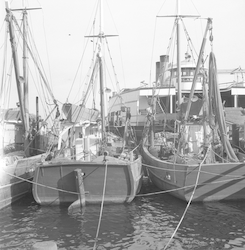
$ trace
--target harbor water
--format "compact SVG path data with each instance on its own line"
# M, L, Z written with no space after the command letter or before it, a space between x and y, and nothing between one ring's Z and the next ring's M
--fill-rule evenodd
M55 241L59 250L70 249L96 249L105 249L156 250L165 248L174 232L186 208L187 204L167 194L143 195L158 191L149 181L145 181L141 192L142 196L137 197L131 204L109 205L104 206L102 212L100 206L86 206L78 211L74 211L69 213L67 207L49 206L40 206L35 203L31 194L10 206L0 211L0 249L31 249L35 243L45 241ZM166 249L245 249L245 201L231 202L194 203L189 206L186 214L175 235Z

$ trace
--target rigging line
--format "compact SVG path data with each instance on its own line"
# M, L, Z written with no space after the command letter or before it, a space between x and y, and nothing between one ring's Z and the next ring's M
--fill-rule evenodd
M126 81L125 77L124 68L122 54L122 50L120 41L120 37L119 40L119 45L120 55L122 66L122 73L124 85L125 89L126 87ZM242 75L242 80L243 78L243 73Z
M26 148L24 148L24 152L28 149L31 144L35 139L40 132L43 126L44 123L45 125L45 123L51 115L56 108L56 105L47 117L46 120L43 121L42 124L37 132L33 137L28 144Z
M151 56L150 65L149 79L149 83L151 87L151 73L152 65L154 50L155 42L156 32L156 28L157 18L155 18L154 31L153 37L152 48ZM158 85L156 84L155 84L156 86Z
M34 81L34 77L31 70L30 72L29 70L29 73L31 76L33 80L33 82L36 88L38 94L45 114L47 116L48 113L52 111L50 111L51 109L51 107L45 105L45 103L44 105L45 100L43 100L43 98L40 98L42 95L40 94L42 91L44 97L45 95L45 90L48 92L49 91L45 88L44 87L42 83L41 79L39 79L41 89L37 87L39 86L37 85L35 79ZM49 99L48 93L46 93L47 97L46 95L46 98ZM29 65L29 61L28 64L29 69L30 69ZM48 111L46 108L48 107ZM56 106L55 107L56 109ZM45 99L45 97L44 98Z
M99 44L98 37L95 46L94 45L94 40L93 43L93 57L92 57L90 66L87 73L82 82L86 83L84 85L84 86L82 94L82 98L76 102L79 103L81 100L83 103L84 96L86 96L85 92L88 91L91 79L89 82L89 77L91 73L91 70L94 66L96 62L96 49L98 46L98 42ZM70 94L74 84L77 77L78 71L83 60L83 58L89 41L88 39L81 59L72 85L68 96L67 99L68 100ZM76 95L74 98L74 100L76 99L79 94L81 89L83 86L83 84L80 84L80 86ZM86 89L87 87L87 91Z
M120 88L119 87L119 83L115 69L112 58L109 47L108 41L106 37L105 38L105 39L107 47L108 53L110 58L113 71L116 83L116 88L119 94Z
M50 63L50 60L48 51L47 40L46 31L44 23L44 19L43 8L42 11L42 17L43 15L42 21L44 32L45 43L46 47L45 45L48 62L49 74L51 81L51 86L53 89L52 78Z
M112 83L113 88L115 89L115 87L113 83L112 78L110 73L109 68L106 62L104 60L104 64L106 69L107 74L104 75L105 79L105 84L106 82L105 87L105 88L108 87L107 80L106 78L108 74L111 83ZM116 86L117 84L116 90L117 88L117 94L119 90L120 92L118 83L117 81ZM105 89L104 90L105 92Z
M90 40L91 39L87 39L86 44L85 42L85 47L84 49L80 60L79 63L77 70L75 74L75 76L73 80L73 82L67 97L67 101L69 99L71 92L75 83L76 77L77 79L78 72L82 64L86 49ZM94 26L93 24L91 28L90 31L91 32L88 32L90 35L92 31L93 33L94 27ZM99 4L99 3L98 1L97 6L95 12L96 13L97 13ZM94 15L92 13L90 19L91 20ZM93 22L94 25L95 22L95 19ZM87 33L87 31L85 32ZM88 28L87 29L88 31Z
M4 82L6 77L3 77L7 74L5 73L6 69L7 55L7 37L8 39L7 30L7 25L6 27L4 41L3 46L4 44L4 53L3 58L2 73L3 71L2 77L0 89L1 101L2 99L3 101L2 96L4 93ZM1 103L0 103L1 106L3 104Z
M91 90L94 81L94 77L96 82L97 77L97 73L96 70L98 67L98 61L96 57L95 61L93 71L90 79L89 82L86 93L84 93L84 95L81 105L80 105L77 107L75 109L73 113L75 113L75 112L79 107L79 113L78 111L77 115L75 119L75 121L76 123L78 119L80 114L83 115L85 111L85 106L86 100L87 100L89 95L91 94L92 90L92 88ZM92 118L92 117L93 116L89 117ZM84 106L84 110L83 108ZM81 112L82 110L82 114ZM93 61L92 62L93 64Z
M118 94L116 98L113 99L115 99L113 103L109 109L108 108L108 113L110 113L112 109L116 103L116 102L119 98L120 100L123 98L119 95ZM121 103L122 103L123 102L121 102Z
M165 0L161 6L157 14L157 16L158 16L162 8L166 1L167 0Z
M90 66L86 75L83 81L85 83L80 85L79 89L74 99L75 100L77 96L78 96L83 85L85 85L84 86L81 99L80 98L77 102L73 103L76 104L80 102L84 103L88 98L85 97L91 93L88 92L91 92L91 88L90 84L92 81L92 77L94 73L94 68L96 64L95 53L95 49L93 52L93 58L92 58ZM92 67L93 69L93 71L91 76L90 76ZM96 45L97 48L98 43L98 39Z
M174 34L176 27L176 20L175 20L172 30L171 35L169 39L169 41L166 52L166 55L170 55L170 51L171 45L174 39ZM168 91L168 95L167 99L169 100L171 84L172 79L172 75L171 73L170 79ZM163 74L166 72L166 68L167 64L165 63L163 68L162 70L162 74ZM168 113L169 105L170 105L168 100L167 105L165 112ZM172 65L173 65L174 52L174 48L173 48ZM167 116L167 114L164 119L165 120L165 124L166 124ZM162 77L162 81L164 81L163 75L161 76ZM158 76L158 77L158 82L160 79L159 80L160 76ZM174 46L175 48L175 44L174 42Z
M31 47L33 43L35 50L36 54L35 56L35 60L38 61L38 66L39 64L42 69L43 74L45 75L45 79L49 79L48 78L45 72L40 55L36 46L36 45L33 34L31 29L29 27L28 31L29 30L28 36L30 43L30 47ZM50 71L50 65L48 52L47 47L47 41L46 34L44 31L45 44L46 52L48 60L48 64L49 74L51 81L50 87L50 91L52 91L52 79ZM44 21L43 23L43 28L44 26ZM51 96L53 99L52 95ZM45 32L45 29L44 30Z
M84 56L86 47L87 47L88 43L89 40L87 38L87 41L85 45L85 49L84 50L78 66L74 79L72 85L68 94L67 99L68 100L70 95L75 82L75 80L76 78L80 67Z
M0 33L1 33L3 28L5 25L4 26L5 20L4 18L0 29ZM0 45L0 50L2 48L4 44L1 46Z
M60 189L58 188L56 188L49 186L39 183L38 183L31 181L28 179L23 178L19 176L17 176L13 174L11 174L3 169L4 168L0 168L0 171L2 171L8 175L17 179L33 184L38 185L38 186L47 188L57 191L59 191L71 194L75 194L76 195L80 193L76 192ZM35 164L34 162L33 166Z
M37 85L35 78L34 80L34 75L33 75L28 61L27 60L28 70L29 68L29 73L31 76L34 84L36 88L36 90L40 99L43 107L45 111L45 108L43 98L40 98L42 96L41 93L42 92L45 97L45 90L48 91L46 88L45 89L40 78L39 79L40 88L39 85ZM49 97L47 94L46 98L49 99Z
M65 193L71 194L75 194L77 195L79 193L71 191L57 188L39 183L32 181L28 179L23 178L19 176L17 176L8 172L3 168L0 168L0 172L1 171L10 176L20 180L23 181L25 181L31 184L34 184L38 186L47 188ZM168 190L159 191L151 193L139 194L138 194L134 197L145 197L155 195L159 195L168 193L184 189L188 188L192 188L196 185L194 184L192 185L190 185L177 188ZM235 178L208 183L213 185L215 184L224 183L237 180L241 180L245 178L245 176L237 176L239 177ZM8 166L9 169L14 168L16 167L12 167ZM198 184L197 186L202 186L202 184ZM97 167L92 173L98 169ZM42 156L46 155L47 154L42 154ZM30 165L35 165L35 163L34 163ZM201 173L204 171L200 171ZM129 197L128 195L127 197Z
M172 30L171 35L169 39L169 41L166 54L169 55L169 53L171 46L174 36L174 35L176 28L177 24L177 20L175 20Z
M144 163L141 164L146 167L160 170L165 171L172 172L170 171L175 172L179 172L183 173L187 171L183 170L173 170L160 167L151 166ZM204 171L203 170L200 172L207 174L215 176L229 177L233 177L237 178L240 176L236 175L221 174L217 174L212 172ZM192 172L194 170L193 168Z
M29 36L28 37L30 41L30 49L31 47L31 43L32 45L33 43L36 52L35 59L37 62L38 60L38 66L39 64L42 69L43 74L45 75L45 79L47 79L47 77L45 73L43 65L38 51L36 45L32 34L30 28L29 30L29 34L28 32ZM52 99L54 98L53 93L51 89L50 87L50 90L47 90L52 92L52 96L51 94L49 95L53 98ZM41 80L40 82L42 82ZM32 40L32 43L31 42ZM49 68L50 70L50 67ZM44 94L44 91L43 92Z
M169 39L169 43L167 48L166 55L169 55L170 57L170 50L172 47L172 53L171 58L172 56L171 63L171 67L173 67L174 60L175 54L175 48L176 44L175 42L173 43L176 37L175 32L177 25L177 20L175 20L172 30L171 35ZM169 101L170 95L170 89L172 84L173 74L171 71L169 82L168 94L167 98ZM166 115L164 119L164 123L167 124L167 117L168 111L170 104L168 100L166 110ZM166 64L167 66L166 62L164 65L163 72L167 71L166 70ZM175 104L176 106L176 103Z
M91 88L91 82L93 85L93 77L95 69L94 69L96 64L97 64L96 50L98 46L99 42L99 41L98 37L95 45L94 40L93 41L93 55L92 57L90 66L86 75L83 81L84 82L85 82L82 94L82 98L77 102L83 101L81 102L84 102L84 97L85 99L87 95ZM80 91L82 87L82 83L79 88L79 90L77 94L74 99L78 96ZM92 67L93 68L92 75L91 73ZM84 88L88 87L87 88L87 89Z
M191 39L189 35L183 19L181 17L182 24L184 29L188 44L189 44L190 41L191 46L189 46L190 50L191 50L194 61L195 61L193 54L193 51L194 50L195 53L198 58L198 54L197 51L196 51ZM192 51L192 47L193 49Z
M108 164L109 163L105 162L105 172L104 183L102 196L101 207L100 212L98 225L96 234L95 241L94 245L93 250L96 250L97 246L98 237L101 223L103 209L105 194L106 184L107 174L107 170Z
M170 243L174 237L182 222L189 207L191 203L196 189L198 185L198 182L200 174L201 167L203 164L208 154L210 147L209 147L203 160L200 164L199 167L197 176L194 188L188 203L182 216L174 232L166 245L165 244L164 250L167 249Z
M55 104L56 102L56 101L53 94L47 81L46 82L46 78L45 78L43 73L40 68L36 60L35 59L33 54L28 44L26 44L27 46L27 48L34 62L34 63L36 66L41 76L43 81L46 86L46 87L48 90L54 102ZM22 37L23 37L23 34L19 25L15 17L13 15L13 19Z
M27 34L31 35L27 37L32 39L32 43L30 41L30 43L29 47L30 45L29 49L31 50L31 44L33 43L35 48L35 50L37 53L37 59L35 55L35 59L34 57L34 53L33 55L33 59L36 64L36 65L40 65L41 66L43 71L44 71L43 65L42 65L39 54L38 55L38 51L35 44L32 34L30 29L29 28L29 33ZM19 27L18 26L20 34L23 36L21 32ZM35 80L34 82L36 86L36 89L38 89ZM44 107L43 100L41 99L43 107ZM29 65L29 61L28 64L28 68L30 69ZM33 80L34 80L33 74L32 76ZM51 97L53 98L52 94L51 92ZM29 41L31 40L29 38ZM40 81L41 83L43 82L41 81ZM43 92L44 94L44 89ZM45 76L45 73L44 74Z
M151 193L142 194L138 194L134 197L140 197L149 196L153 195L164 194L181 190L188 188L192 188L195 187L195 184L191 185L190 185L177 188L168 190L164 190ZM199 184L196 186L204 186L204 184L206 185L206 184L210 185L214 185L222 183L226 183L234 181L243 180L245 179L245 176L240 176L236 178L227 179L227 180L214 181L214 182ZM202 171L199 172L202 173Z
M11 61L8 72L9 78L8 83L5 89L6 93L8 93L7 103L6 105L6 102L4 106L8 108L10 104L10 100L12 84L11 85L12 81L12 77L13 63L13 59L11 56ZM8 25L6 25L6 37L7 35L6 40L6 56L7 54L7 42L8 32L9 28L8 30ZM20 36L17 36L16 38L16 42L17 46L15 47L20 46L19 39L20 41ZM7 81L7 77L5 77L6 79Z
M43 10L40 6L40 8L42 12L42 23L44 32L45 44L46 46L45 47L48 60L49 78L50 76L51 82L51 88L52 86L52 79L51 75L50 66L49 54L48 52L46 32L44 22L44 17ZM31 37L36 50L36 52L39 52L38 51L36 47L32 33L33 28L31 15L28 13L29 16L28 20L31 20L31 26L30 26L28 21L28 28L30 36ZM40 65L41 64L40 61L41 62L39 54L37 53L38 55ZM42 69L44 72L44 68L42 64L41 67L42 65ZM39 5L41 6L40 2ZM46 74L45 77L47 78Z
M82 101L81 106L85 105L88 98L89 93L91 92L92 86L94 83L94 82L97 78L98 59L97 57L95 58L93 58L91 64L89 71L90 72L92 68L92 72L92 73L90 77L90 79L88 79L88 83L86 83L84 84L88 86L87 87L86 91L83 91L83 96L81 100L79 101ZM87 77L89 77L89 74L87 74ZM92 65L93 66L93 70L92 67Z
M120 55L122 68L122 72L123 78L124 86L126 89L126 84L124 70L123 62L122 53L121 45L120 41L120 37L118 37L119 39L119 45ZM119 34L118 30L116 26L116 24L113 18L113 16L107 1L106 2L107 6L111 17L116 30L117 34ZM117 80L116 78L116 82L119 83ZM118 88L120 89L119 86ZM106 40L107 42L107 39Z
M6 93L7 93L6 96L8 95L8 97L6 99L9 101L5 104L5 108L6 107L8 108L10 105L10 98L11 94L12 90L11 92L12 84L11 85L12 81L12 77L13 63L13 59L11 59L11 64L9 70L8 70L10 78L9 76L9 78L7 86L5 89Z
M200 14L198 10L192 0L191 1L194 7L198 14L199 16Z

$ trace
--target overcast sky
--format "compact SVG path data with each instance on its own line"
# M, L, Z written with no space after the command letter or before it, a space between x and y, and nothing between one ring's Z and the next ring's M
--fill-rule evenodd
M104 0L104 30L106 34L115 34L119 37L108 38L114 68L121 88L139 87L142 80L147 83L155 81L155 62L159 60L159 56L166 53L174 18L156 18L157 15L168 15L176 13L176 1L172 0ZM52 86L54 95L59 102L76 102L78 87L74 87L74 92L68 96L69 92L74 80L87 40L83 37L89 33L97 0L32 0L25 3L28 7L41 7L42 10L32 11L29 15L34 37L45 69ZM245 0L180 0L180 14L186 14L199 15L213 18L213 47L219 69L234 69L240 66L245 69ZM191 19L193 31L188 31L198 52L200 48L202 36L205 29L205 21L200 22ZM1 0L0 20L1 36L0 52L2 57L3 46L2 48L4 30L3 26L5 14L5 1ZM23 1L14 0L9 2L11 8L22 7ZM91 61L88 59L82 62L82 70L86 73ZM186 47L181 47L183 60Z

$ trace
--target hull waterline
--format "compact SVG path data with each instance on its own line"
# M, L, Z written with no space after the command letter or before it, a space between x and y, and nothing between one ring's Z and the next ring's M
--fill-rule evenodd
M33 180L34 172L35 168L41 159L41 155L37 155L32 157L20 159L15 161L12 165L6 165L5 160L1 161L0 184L0 210L10 205L14 202L19 200L27 194L31 192L32 186L31 181Z
M161 160L151 155L145 147L143 150L143 157L148 167L147 168L152 183L162 190L182 200L187 201L191 199L194 202L219 201L226 200L241 200L245 199L245 163L238 162L230 163L204 164L200 166L197 164L175 164L172 162Z
M141 164L141 157L133 162L128 163L117 161L109 162L106 164L103 162L84 162L80 161L72 162L65 162L65 161L38 166L35 172L33 190L33 195L36 202L42 205L68 205L78 200L80 194L76 184L76 171L80 169L83 176L81 181L84 188L85 202L87 204L101 204L102 198L105 204L112 203L118 203L131 202L139 191L141 186L142 178L143 174ZM103 188L105 184L105 193L103 197Z

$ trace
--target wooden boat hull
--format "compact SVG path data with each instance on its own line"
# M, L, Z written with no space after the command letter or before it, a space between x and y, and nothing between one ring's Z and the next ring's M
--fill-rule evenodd
M61 160L63 161L38 166L34 174L33 195L36 202L42 205L68 205L79 199L79 190L77 190L75 170L80 169L83 174L83 183L85 194L85 200L86 204L94 204L101 203L102 199L104 183L106 178L106 184L104 199L104 203L118 203L131 202L140 190L143 174L142 169L141 156L133 162L126 163L120 160L107 162L107 174L106 171L106 165L103 161L98 162L68 161Z
M175 164L171 162L162 160L154 156L148 151L147 147L142 147L142 154L145 164L147 164L147 168L151 182L161 190L163 190L180 199L186 201L190 200L198 177L197 186L193 196L192 201L197 202L229 200L238 200L245 199L245 163L227 163L205 164L200 167L200 174L198 179L199 165L197 164Z
M20 199L27 194L31 192L31 188L32 186L30 182L33 178L35 168L37 163L40 162L41 155L15 160L13 164L7 165L4 160L1 161L0 178L0 210L8 206L14 202Z

